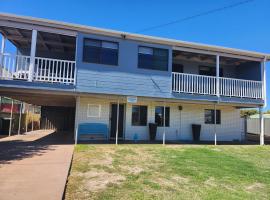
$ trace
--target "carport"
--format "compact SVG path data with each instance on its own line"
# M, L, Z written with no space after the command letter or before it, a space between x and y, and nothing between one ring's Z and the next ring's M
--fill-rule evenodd
M1 95L8 97L34 105L41 106L41 129L46 130L55 130L55 132L61 132L67 135L73 136L74 131L75 113L75 98L74 94L69 92L49 91L33 89L6 88L0 88Z

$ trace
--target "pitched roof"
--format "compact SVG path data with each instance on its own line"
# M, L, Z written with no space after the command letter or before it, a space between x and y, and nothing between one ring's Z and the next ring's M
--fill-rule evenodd
M22 16L12 14L4 13L0 13L0 26L1 24L1 20L5 20L13 22L19 22L28 24L45 26L59 28L68 30L73 31L88 33L93 33L111 36L117 37L121 37L148 42L163 44L178 47L194 48L199 50L203 50L210 51L240 55L269 60L270 60L270 54L243 50L212 45L203 44L171 39L159 37L149 36L145 35L126 32L112 30L83 25L76 24L63 22L52 20L38 18Z

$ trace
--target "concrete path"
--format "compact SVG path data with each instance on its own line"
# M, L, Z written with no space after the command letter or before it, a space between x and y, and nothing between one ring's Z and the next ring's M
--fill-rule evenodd
M51 131L35 131L25 135L8 137L0 139L0 200L22 200L26 199L28 200L32 199L43 200L61 200L63 195L74 148L70 135L62 133L54 133Z

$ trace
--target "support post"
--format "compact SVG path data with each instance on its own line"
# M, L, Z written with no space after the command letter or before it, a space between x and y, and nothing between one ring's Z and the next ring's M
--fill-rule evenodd
M6 39L4 35L2 35L1 44L1 48L0 53L3 54L5 49L6 41Z
M20 131L21 127L21 123L22 109L23 103L21 101L20 106L20 111L19 116L18 129L18 134L19 136L21 132Z
M263 113L263 109L262 105L259 109L260 121L260 145L264 145L264 118Z
M118 144L118 139L119 125L119 100L118 98L117 105L117 118L116 131L116 142L115 140L117 146Z
M163 109L164 114L163 121L163 145L165 145L166 130L166 123L165 125L166 121L166 104L164 101L164 111Z
M13 112L13 107L14 101L12 98L11 109L10 114L10 118L9 131L9 136L11 136L12 126Z
M30 106L28 103L27 107L27 111L25 123L26 123L25 126L26 134L28 131L28 126L29 112L29 106Z
M216 104L214 104L214 135L215 139L214 137L215 143L215 147L217 144L217 138L216 125L216 120L217 122L216 117L217 119L216 112Z
M31 120L32 126L31 124L32 132L34 131L34 121L33 117L34 113L34 106L32 104L32 111Z
M267 105L267 102L266 95L267 97L266 92L266 57L261 63L261 72L262 88L262 97L264 101L264 107L268 106Z
M3 34L2 36L1 42L0 57L0 77L2 77L3 69L4 55L3 55L5 50L6 40L5 36Z
M29 72L28 81L32 82L33 80L34 71L35 61L36 48L37 38L37 30L32 30L31 48L30 55L30 59Z
M75 110L76 108L75 113L75 131L74 135L75 145L77 145L78 141L78 132L79 124L78 119L80 107L80 97L78 97L80 96L76 97L76 106Z
M217 97L220 97L220 80L219 78L220 74L220 59L219 55L216 55L216 93Z

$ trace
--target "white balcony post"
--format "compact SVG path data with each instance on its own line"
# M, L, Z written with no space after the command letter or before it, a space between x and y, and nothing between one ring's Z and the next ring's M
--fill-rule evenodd
M3 54L4 54L6 42L6 39L4 35L2 35L1 43L0 56L0 77L2 77L3 64L4 58Z
M216 94L219 98L220 94L220 90L219 92L220 86L220 78L219 80L220 72L220 59L219 55L216 55Z
M1 54L3 54L5 49L6 41L6 39L4 35L2 35L1 44L1 51L0 49Z
M264 118L263 113L263 109L262 105L259 109L260 121L260 145L264 145Z
M267 104L266 93L266 59L264 59L261 63L261 73L262 89L262 98L264 101L264 106L265 108Z
M34 71L35 59L36 50L37 36L37 30L32 30L32 35L31 46L30 59L29 72L28 81L32 82L33 80Z

